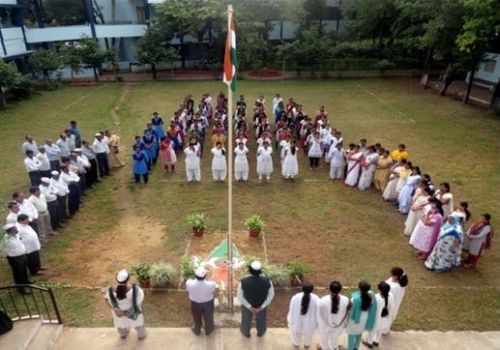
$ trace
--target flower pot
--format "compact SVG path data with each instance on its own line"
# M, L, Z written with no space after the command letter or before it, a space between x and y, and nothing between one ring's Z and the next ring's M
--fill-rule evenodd
M249 236L252 238L259 238L261 230L255 229L253 230L249 230Z
M138 283L141 288L150 288L150 280L148 279L144 280L140 279L139 278Z
M193 231L193 235L196 237L202 237L204 233L204 228L194 228L192 229Z

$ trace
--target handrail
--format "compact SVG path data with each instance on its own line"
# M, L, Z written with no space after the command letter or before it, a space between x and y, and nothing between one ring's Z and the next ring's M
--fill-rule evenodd
M51 288L29 284L16 284L12 285L0 286L0 308L4 310L8 315L16 315L16 317L10 317L14 320L35 319L41 319L41 322L63 324L62 319L56 301L54 294ZM31 290L31 294L22 294L14 293L21 288L27 288ZM57 319L53 319L53 314Z

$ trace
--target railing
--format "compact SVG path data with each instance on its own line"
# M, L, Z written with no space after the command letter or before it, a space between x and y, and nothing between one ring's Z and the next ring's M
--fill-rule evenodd
M15 321L29 319L40 319L43 323L62 324L62 319L52 289L44 287L28 284L24 285L16 285L0 286L0 308ZM27 288L31 290L31 293L26 295L17 293L18 288Z

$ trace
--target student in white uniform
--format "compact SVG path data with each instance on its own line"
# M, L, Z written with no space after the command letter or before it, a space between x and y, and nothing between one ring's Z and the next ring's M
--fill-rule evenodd
M25 251L27 262L28 269L31 275L43 275L40 271L44 270L41 265L40 254L41 245L37 234L32 228L29 224L29 220L28 216L24 214L20 214L18 217L18 222L17 227L18 231L18 235L20 239L25 247Z
M217 142L215 146L211 151L213 155L212 164L212 168L213 180L217 182L221 182L225 181L226 177L227 168L226 161L226 156L225 158L226 151L221 142Z
M389 284L383 281L378 284L378 293L374 296L377 304L377 313L374 327L372 331L368 332L368 336L366 341L361 341L365 346L369 348L378 347L380 340L382 334L386 334L389 330L391 322L391 317L392 307L394 303L394 299L393 295L390 291L391 288Z
M272 149L269 145L269 141L265 140L262 146L258 148L257 153L257 172L259 179L260 183L265 175L267 182L270 182L271 178L271 175L273 171Z
M330 164L330 171L329 175L331 179L342 179L344 175L345 166L346 162L346 156L345 151L342 146L341 142L330 148L329 152L327 156L329 160Z
M132 285L128 284L129 276L128 271L124 269L119 271L116 277L118 284L115 288L110 287L106 293L105 298L112 312L114 327L116 328L122 339L126 339L132 327L136 329L138 340L143 340L146 336L146 332L144 322L144 318L142 306L144 298L144 293L142 289L135 284Z
M188 147L184 148L185 157L185 161L186 173L187 181L191 183L192 181L198 182L201 180L200 157L200 152L199 148L194 140L191 140Z
M295 294L291 299L287 319L288 327L291 332L292 343L294 347L298 349L303 342L305 348L309 348L311 344L313 336L317 327L317 320L319 297L313 293L314 287L311 283L304 283L302 287L302 292Z
M43 146L40 146L38 152L35 157L40 163L39 172L40 170L40 177L50 177L51 167L49 159L46 152L45 151L45 146L41 145Z
M6 232L5 239L5 243L3 248L2 255L6 257L12 271L14 282L16 284L29 284L26 256L26 248L19 238L16 223L7 223L3 228ZM31 293L30 288L19 287L18 292L25 295Z
M391 270L391 277L385 281L391 286L391 292L393 296L394 300L390 316L390 322L387 328L383 334L387 334L390 332L390 328L392 324L397 317L400 307L405 295L407 284L408 286L408 278L406 274L402 268L398 267L393 267Z
M59 147L52 142L52 140L48 139L45 142L45 150L47 154L51 167L52 170L55 171L54 170L58 171L60 169L61 151Z
M26 157L24 160L24 164L30 180L31 184L31 186L38 186L40 183L40 179L41 177L40 172L41 162L34 156L34 152L30 150L29 150L27 151L26 152Z
M35 140L33 139L31 135L29 135L29 134L25 136L25 140L26 140L22 145L22 155L24 156L28 150L32 151L35 154L37 154L38 150L37 144Z
M30 190L31 195L28 199L33 205L36 209L38 213L37 225L39 232L39 236L43 238L47 234L51 235L54 234L51 224L50 214L49 214L47 201L45 195L41 191L39 187L31 187Z
M298 151L295 140L292 140L288 146L284 150L284 158L282 164L282 175L285 179L289 179L293 181L293 180L299 173L297 157Z
M248 181L249 169L247 155L249 151L247 147L241 142L240 142L235 150L234 171L235 181Z
M348 297L340 294L342 287L341 283L337 281L332 281L329 286L330 294L321 298L319 303L318 316L318 326L321 337L319 350L338 350L338 340L344 331L350 307L350 301Z

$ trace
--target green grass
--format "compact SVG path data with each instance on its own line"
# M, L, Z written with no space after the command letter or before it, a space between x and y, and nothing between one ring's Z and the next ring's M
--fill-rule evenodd
M328 180L325 166L314 172L309 170L301 153L299 179L294 183L283 182L279 176L279 162L276 156L272 183L260 185L256 181L253 139L250 146L251 183L234 185L234 230L243 232L245 219L253 212L259 212L266 222L266 237L269 260L277 264L297 259L308 262L312 269L309 277L316 285L325 286L334 278L341 280L345 286L354 286L362 278L374 284L385 278L393 265L404 266L410 277L410 288L396 325L400 329L485 330L498 329L500 277L500 251L497 244L483 258L477 272L459 268L448 274L429 273L414 256L402 234L404 218L380 200L380 193L373 192L362 193ZM495 224L500 216L496 201L500 195L500 121L485 112L418 89L415 80L367 79L363 80L318 80L262 82L240 81L238 94L245 94L250 107L255 97L264 93L270 105L273 94L279 91L284 98L291 96L304 105L306 111L313 115L320 103L325 105L334 126L342 130L346 144L364 137L392 148L401 142L407 144L412 160L433 178L434 182L450 181L456 202L468 200L474 218L486 211L492 214ZM78 276L67 276L75 267L69 252L89 248L86 244L103 242L100 255L93 250L88 262L102 261L104 276L96 276L112 282L115 265L105 259L110 250L119 250L119 240L109 245L105 238L130 211L145 223L161 223L163 229L161 241L162 257L176 263L185 250L190 234L184 218L194 212L206 212L208 235L227 229L227 186L211 183L210 158L207 153L202 160L202 183L191 186L185 183L182 156L175 175L165 175L157 168L148 186L134 186L127 166L90 193L81 211L61 235L51 240L44 250L44 261L52 276L75 287L55 287L65 322L80 326L109 325L109 316L98 291L82 288ZM0 160L6 166L0 178L0 199L5 203L13 191L25 188L27 180L21 162L20 145L24 134L29 130L40 144L45 137L55 138L71 119L77 119L86 138L104 127L119 130L126 153L134 135L141 132L151 112L156 109L168 121L185 95L192 94L196 100L205 91L214 96L225 87L217 81L126 84L104 84L94 88L69 88L47 93L0 112L2 146ZM161 314L156 305L165 304L174 295L148 294L149 323L156 326L186 325L189 319L187 303L180 302ZM273 307L273 326L283 325L288 293L280 293ZM0 281L8 282L11 278L6 264L0 264ZM137 246L137 258L149 260L148 250ZM116 106L120 125L114 125L112 110ZM81 279L93 286L90 273ZM176 294L175 300L186 300Z

